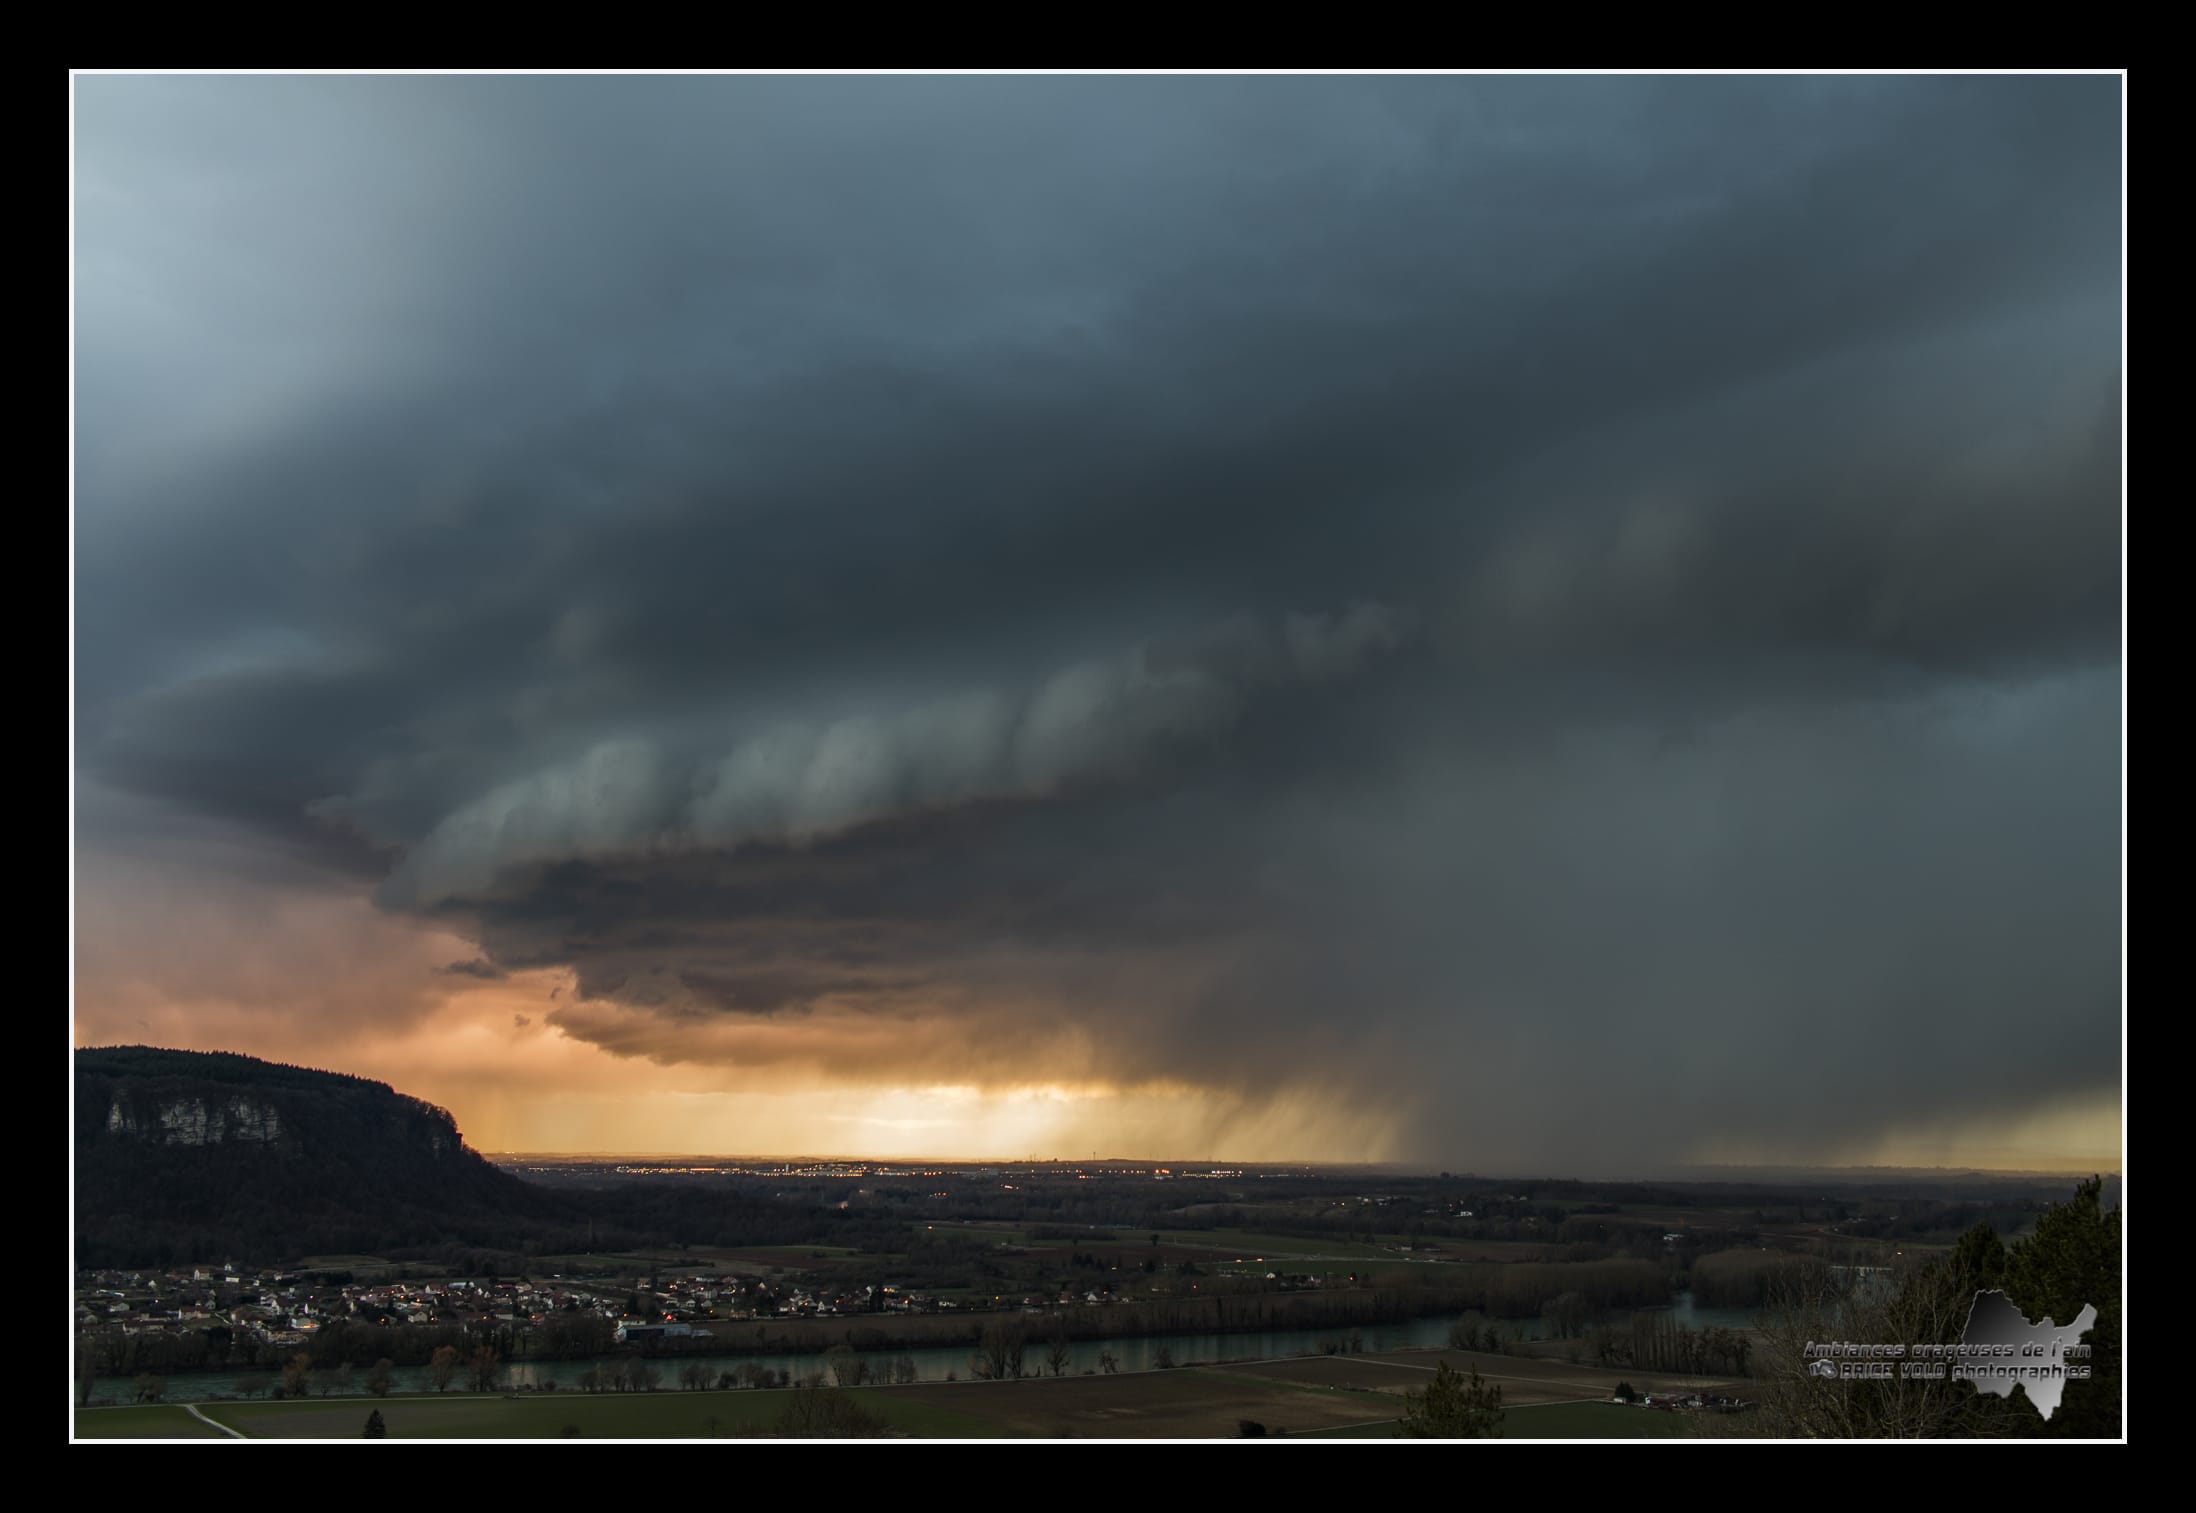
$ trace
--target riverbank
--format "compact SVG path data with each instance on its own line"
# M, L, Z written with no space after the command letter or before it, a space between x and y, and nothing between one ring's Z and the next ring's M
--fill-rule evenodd
M773 1380L797 1382L821 1375L835 1380L835 1366L860 1367L867 1380L888 1382L896 1370L913 1370L916 1383L945 1383L972 1378L974 1345L964 1340L947 1345L856 1351L826 1358L821 1347L801 1352L705 1352L670 1358L641 1358L635 1353L566 1361L524 1358L499 1364L495 1392L576 1394L588 1372L621 1372L643 1359L660 1373L660 1386L677 1387L687 1366L695 1367L712 1386L725 1376L741 1382L766 1372ZM1119 1335L1069 1341L1065 1371L1068 1375L1125 1373L1264 1358L1346 1352L1353 1342L1366 1351L1446 1346L1456 1315L1443 1314L1341 1331L1298 1329L1149 1336ZM179 1374L163 1379L163 1400L171 1403L249 1400L239 1386L266 1373L232 1370ZM315 1370L309 1391L312 1397L355 1395L366 1373L354 1367L348 1386L335 1370ZM393 1367L392 1394L437 1395L426 1366ZM94 1383L91 1399L129 1406L134 1386L130 1378L100 1377ZM1025 1349L1024 1371L1042 1371L1047 1350L1043 1335L1033 1335ZM264 1398L271 1386L263 1382L255 1391ZM461 1377L452 1381L453 1390L466 1385Z
M499 1364L496 1391L533 1392L577 1389L588 1372L622 1372L637 1358L657 1367L664 1385L677 1386L690 1366L712 1385L722 1378L799 1381L821 1374L835 1379L839 1363L880 1384L912 1370L917 1384L968 1379L984 1327L1000 1323L1023 1330L1025 1370L1041 1370L1053 1336L1049 1315L1015 1310L939 1317L940 1336L927 1343L856 1343L850 1332L864 1327L868 1316L770 1322L767 1335L706 1341L676 1354L638 1350L567 1359L525 1354ZM1555 1345L1540 1319L1500 1319L1472 1309L1435 1311L1384 1321L1314 1326L1197 1328L1200 1311L1140 1316L1122 1306L1068 1312L1068 1321L1104 1323L1110 1333L1067 1332L1067 1374L1123 1372L1271 1357L1369 1352L1446 1347L1457 1324L1481 1339L1490 1328L1518 1351L1564 1359L1570 1344ZM174 1403L231 1400L267 1395L279 1373L273 1368L246 1364L163 1377L163 1400ZM1683 1293L1667 1310L1641 1310L1695 1329L1711 1323L1744 1328L1744 1314L1695 1308ZM354 1364L348 1385L332 1364L315 1368L309 1391L316 1398L359 1390L368 1367ZM128 1405L136 1390L131 1376L100 1376L94 1383L91 1400ZM433 1393L425 1364L392 1367L393 1393ZM1153 1327L1168 1321L1189 1325L1175 1332Z

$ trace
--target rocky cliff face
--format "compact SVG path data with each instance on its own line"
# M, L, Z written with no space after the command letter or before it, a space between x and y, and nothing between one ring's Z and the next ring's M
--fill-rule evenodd
M154 1139L166 1144L197 1146L235 1142L273 1144L283 1137L281 1114L272 1104L246 1097L215 1098L179 1097L152 1102L147 1120L141 1120L133 1100L118 1093L110 1103L105 1126L109 1134L132 1138Z
M375 1082L209 1054L167 1053L149 1060L150 1053L128 1048L118 1053L80 1053L80 1139L113 1140L167 1147L252 1147L317 1148L344 1142L401 1147L433 1158L456 1157L466 1148L448 1111ZM88 1118L81 1101L88 1094L99 1100ZM126 1057L121 1067L108 1069L114 1057Z

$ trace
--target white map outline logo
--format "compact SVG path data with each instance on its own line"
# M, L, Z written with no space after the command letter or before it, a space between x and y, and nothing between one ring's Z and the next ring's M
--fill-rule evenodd
M2003 1290L1981 1290L1975 1296L1951 1373L1954 1379L1971 1381L1979 1392L2009 1398L2017 1385L2047 1422L2059 1407L2067 1381L2088 1379L2090 1347L2079 1342L2097 1323L2097 1309L2086 1303L2069 1324L2059 1326L2049 1314L2032 1324Z

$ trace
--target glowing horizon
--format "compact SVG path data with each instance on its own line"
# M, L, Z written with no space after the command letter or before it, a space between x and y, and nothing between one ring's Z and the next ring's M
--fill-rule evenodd
M120 1034L77 1033L78 1046L153 1042L172 1049L235 1052L378 1080L450 1110L469 1146L486 1155L644 1159L731 1158L973 1163L1178 1161L1475 1171L1472 1161L1397 1155L1392 1136L1368 1147L1379 1154L1334 1153L1365 1130L1340 1111L1293 1104L1258 1112L1228 1094L1217 1117L1212 1092L1185 1085L1138 1090L1096 1084L984 1088L966 1085L775 1088L722 1088L723 1069L623 1059L544 1027L514 1028L495 1039L515 988L454 994L443 1012L400 1041L361 1041L339 1065L306 1049L135 1040ZM1640 1173L1680 1169L1962 1170L2047 1174L2119 1173L2121 1110L2115 1098L2044 1110L2003 1130L1986 1120L1886 1135L1870 1145L1817 1152L1711 1144L1637 1163ZM1222 1127L1297 1131L1288 1143L1207 1143L1216 1117ZM1620 1180L1626 1173L1602 1162L1590 1170L1532 1170L1536 1175ZM741 1130L811 1131L784 1145L757 1144ZM1531 1163L1495 1161L1478 1168L1478 1175L1523 1175ZM960 1140L928 1145L947 1129L969 1132ZM542 1101L545 1087L561 1090L553 1103Z

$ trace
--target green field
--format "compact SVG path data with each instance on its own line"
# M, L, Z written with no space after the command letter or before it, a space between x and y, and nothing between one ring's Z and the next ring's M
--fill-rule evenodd
M1385 1421L1329 1428L1300 1431L1290 1437L1333 1439L1389 1439L1397 1437L1398 1420Z
M1016 1247L1027 1247L1033 1243L1026 1229L1006 1226L953 1222L919 1221L911 1221L910 1232L949 1236L967 1236L989 1244L1005 1244ZM1114 1239L1113 1232L1093 1231L1092 1239ZM1044 1241L1035 1243L1041 1246L1065 1245L1082 1241Z
M1261 1423L1276 1435L1375 1422L1396 1411L1393 1395L1266 1379L1242 1373L1187 1369L1111 1376L853 1389L847 1394L899 1436L961 1438L1234 1438L1245 1420ZM250 1438L352 1439L361 1437L368 1415L379 1409L389 1438L554 1438L653 1439L730 1437L770 1433L796 1395L785 1390L591 1395L571 1392L507 1396L449 1393L291 1402L227 1401L199 1405L202 1413ZM216 1431L175 1406L78 1410L77 1435L84 1438L215 1437Z
M1501 1431L1505 1438L1686 1438L1696 1433L1696 1425L1712 1422L1698 1415L1649 1410L1616 1403L1571 1402L1507 1409Z
M102 1409L78 1409L75 1415L75 1433L77 1438L164 1439L224 1439L228 1437L215 1428L194 1418L183 1407L175 1405L133 1405Z
M579 1438L629 1439L726 1437L770 1432L791 1396L783 1391L733 1391L594 1395L575 1393L518 1396L424 1395L295 1402L224 1402L199 1405L204 1413L252 1438L352 1439L361 1437L368 1414L381 1411L389 1438L559 1438L575 1427ZM900 1435L916 1437L990 1437L1002 1433L998 1425L927 1400L894 1400L869 1389L854 1389L851 1395ZM77 1410L76 1431L78 1438L222 1438L217 1430L193 1418L179 1406Z
M722 1257L733 1252L613 1252L543 1255L530 1262L529 1271L535 1274L598 1275L619 1274L636 1275L655 1270L663 1270L675 1274L723 1269Z
M1645 1410L1611 1403L1566 1403L1506 1409L1500 1437L1515 1439L1614 1439L1694 1437L1715 1422L1695 1416ZM1397 1436L1399 1421L1306 1431L1307 1436L1325 1438L1388 1438Z
M1580 1397L1607 1389L1612 1373L1526 1359L1445 1352L1392 1352L1382 1356L1323 1357L1111 1375L848 1389L846 1396L880 1419L895 1436L959 1438L1236 1438L1245 1422L1261 1424L1268 1434L1390 1438L1407 1394L1423 1387L1432 1363L1450 1359L1484 1366L1510 1399L1502 1435L1512 1438L1666 1438L1718 1432L1730 1421L1648 1410ZM798 1395L785 1389L621 1394L425 1394L280 1402L231 1400L198 1405L208 1417L251 1438L360 1438L368 1415L379 1408L390 1438L516 1439L520 1438L669 1439L769 1435ZM177 1405L78 1409L75 1430L80 1438L212 1438L218 1432Z
M1170 1236L1162 1232L1164 1243L1232 1252L1230 1259L1238 1256L1247 1264L1263 1257L1268 1262L1302 1256L1338 1257L1364 1259L1397 1259L1391 1247L1405 1242L1403 1236L1382 1236L1378 1245L1337 1237L1308 1238L1226 1229L1204 1231L1185 1231Z
M1343 1259L1396 1259L1392 1246L1403 1243L1404 1236L1382 1237L1382 1244L1370 1245L1361 1240L1296 1237L1234 1229L1152 1231L1096 1229L1067 1238L1033 1239L1027 1229L1006 1226L915 1221L915 1232L961 1235L1021 1249L1083 1249L1140 1252L1150 1249L1150 1235L1157 1232L1161 1251L1195 1252L1200 1259L1208 1256L1231 1263L1239 1258L1244 1265L1315 1255Z

